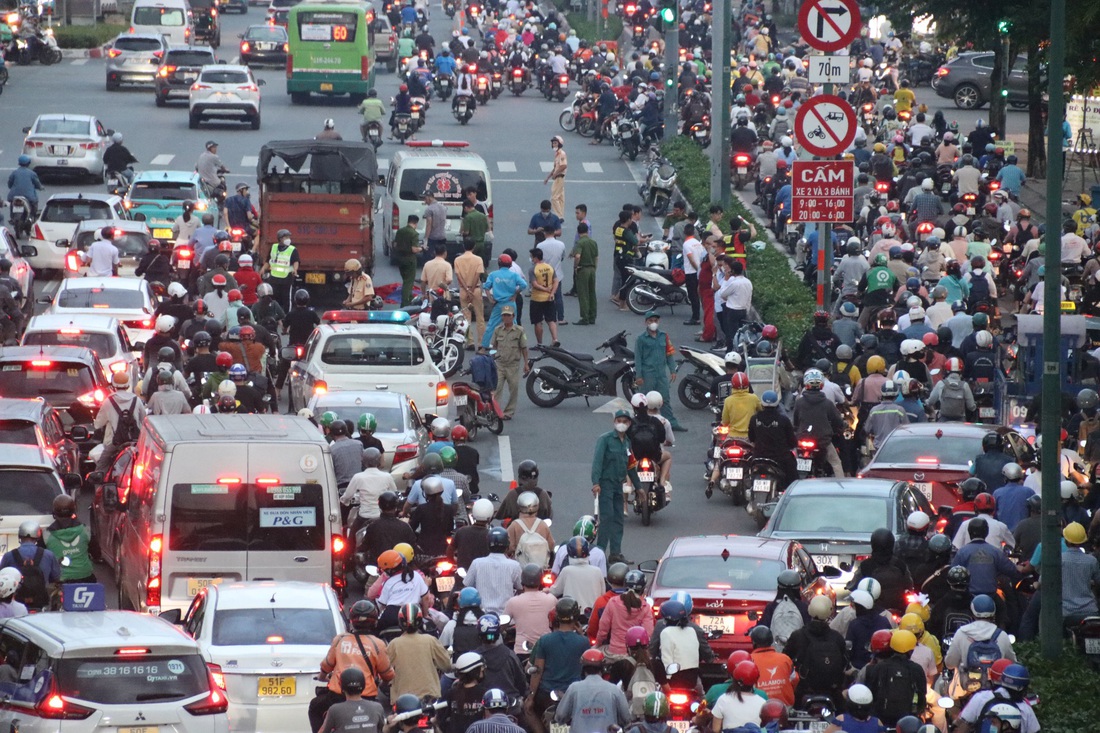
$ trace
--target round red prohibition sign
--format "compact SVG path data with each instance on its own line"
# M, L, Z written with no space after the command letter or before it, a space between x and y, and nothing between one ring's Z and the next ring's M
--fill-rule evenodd
M817 95L806 101L797 111L794 129L797 141L807 152L820 157L830 157L840 154L852 144L856 135L857 121L854 111L848 103L834 95Z
M834 52L846 47L854 41L860 30L861 20L858 4L855 0L805 0L800 7L798 18L798 29L803 39L813 48L828 53Z

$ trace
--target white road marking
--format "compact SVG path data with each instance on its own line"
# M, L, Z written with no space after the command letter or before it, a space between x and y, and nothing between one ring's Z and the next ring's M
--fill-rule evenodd
M629 402L625 399L621 397L616 397L591 411L595 414L599 413L612 414L619 410L625 410L632 413L632 408Z
M497 161L498 171L502 173L514 173L517 171L516 164L511 161Z
M161 154L156 156L150 161L150 165L166 166L171 163L175 156L174 154Z
M637 184L637 180L615 180L593 179L567 179L567 185L595 184L604 185L622 185ZM496 178L495 183L544 183L544 179L506 179Z
M553 168L553 163L550 161L540 161L540 167L543 173L550 173Z
M72 60L71 65L77 66L81 66L87 64L89 60L88 58L79 58Z
M586 173L599 174L603 173L602 165L598 162L585 162L582 164Z
M510 444L510 437L506 436L498 436L498 448L500 463L501 477L501 481L506 484L510 484L515 478L512 462L513 462Z
M243 156L241 160L241 168L248 168L255 167L258 163L258 156Z

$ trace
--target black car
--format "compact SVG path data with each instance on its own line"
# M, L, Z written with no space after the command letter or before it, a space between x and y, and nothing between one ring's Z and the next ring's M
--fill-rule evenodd
M217 60L213 50L206 46L178 46L170 48L165 52L155 78L155 99L158 107L165 106L170 99L176 98L188 101L190 87L198 77L203 66L216 64Z
M220 47L221 31L219 19L219 5L218 0L191 0L190 4L192 9L194 26L194 37L196 41L204 42L215 48Z
M250 3L251 4L249 0L222 0L222 12L226 13L232 10L240 14L247 14Z
M992 84L991 79L995 53L989 52L964 52L936 70L931 85L939 96L952 99L958 108L970 110L982 107L990 101ZM1027 104L1028 73L1026 56L1020 55L1015 60L1008 77L1008 89L1007 102L1014 107L1021 107Z
M267 64L281 66L285 66L287 57L288 36L286 28L274 25L251 25L241 37L239 55L241 64L251 66Z

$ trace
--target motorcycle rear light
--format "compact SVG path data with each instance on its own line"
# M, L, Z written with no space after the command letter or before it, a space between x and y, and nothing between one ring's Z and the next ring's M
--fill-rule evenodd
M523 74L523 70L519 68L517 68L513 70L513 77L517 78L522 78Z
M977 200L977 195L973 193L966 193L962 195L963 201L968 202L973 202Z
M561 75L559 79L559 81L563 84L568 84L569 80L569 79L568 75Z
M934 222L923 222L917 226L917 232L920 234L929 234L933 231L934 227Z
M643 458L640 463L640 468L643 470L649 470L651 467L651 461L647 458Z
M863 110L864 112L868 112L872 110L873 109L873 105L872 103L868 103L864 105L863 106Z
M179 259L192 259L194 254L192 249L184 247L179 250L177 254Z
M443 560L437 563L436 568L437 573L445 574L449 574L454 571L455 567L454 563L448 560Z
M990 191L994 191L999 190L1001 186L1000 182L996 181L989 181L989 187Z
M739 446L730 446L725 451L726 456L732 458L738 458L742 457L744 453L743 449Z
M991 251L987 257L991 260L995 260L999 259L1001 256L1000 252L995 251Z
M735 155L735 163L739 165L747 165L750 159L748 155Z
M686 706L689 702L690 698L686 693L674 692L669 694L668 699L671 706L678 707Z
M777 107L779 103L780 99L779 95L773 95L772 100L772 105L773 107Z
M876 190L882 192L888 192L890 185L888 182L877 182L875 186Z
M816 440L806 439L801 439L796 443L799 449L807 450L811 450L817 447Z

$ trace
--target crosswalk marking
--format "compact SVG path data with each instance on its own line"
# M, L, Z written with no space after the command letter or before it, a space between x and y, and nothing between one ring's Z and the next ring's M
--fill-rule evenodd
M175 156L174 154L161 154L156 156L150 161L150 165L165 166L169 165L171 163Z
M542 172L547 173L551 172L553 168L553 163L550 161L541 161L540 165Z
M89 60L88 58L79 58L72 60L71 65L79 66L87 64Z
M602 165L598 162L585 162L582 164L586 173L590 173L595 174L603 173Z
M517 169L515 163L511 161L497 161L497 165L499 172L504 173L513 173L517 172Z
M243 156L241 160L241 167L246 168L255 167L258 163L258 156L253 156Z

